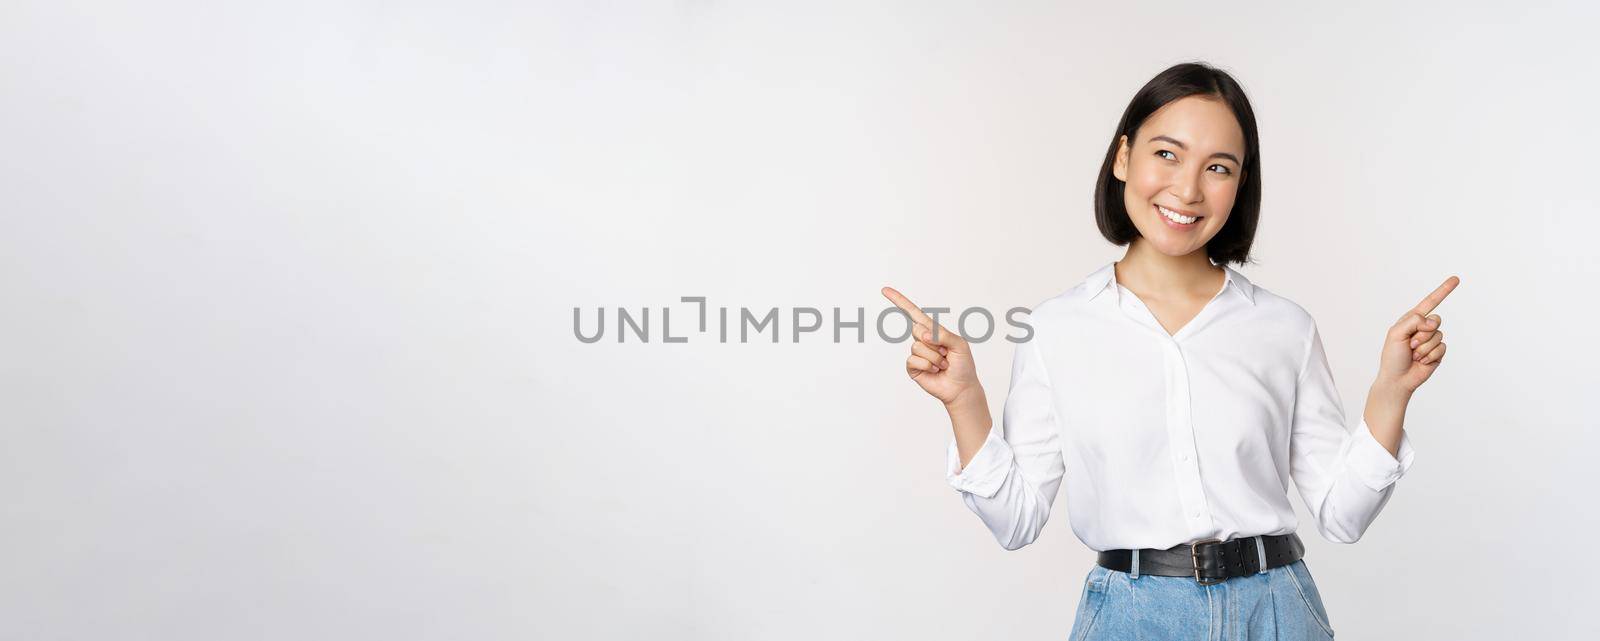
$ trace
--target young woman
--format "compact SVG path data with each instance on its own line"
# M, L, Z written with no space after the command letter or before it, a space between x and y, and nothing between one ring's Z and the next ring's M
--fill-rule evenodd
M995 430L967 341L939 325L892 287L882 291L918 325L905 370L920 387L944 403L953 424L947 479L1007 550L1035 541L1063 484L1071 528L1099 557L1085 579L1071 638L1330 639L1335 633L1306 563L1287 487L1292 477L1320 535L1330 542L1355 543L1384 507L1414 456L1402 422L1411 396L1438 368L1446 351L1439 315L1430 313L1460 281L1452 276L1389 327L1359 427L1349 430L1315 321L1305 308L1250 281L1228 264L1246 264L1257 222L1261 191L1261 166L1256 123L1245 93L1229 74L1202 64L1179 64L1160 73L1134 96L1117 127L1096 185L1095 210L1100 233L1127 253L1032 310L1033 337L1017 345L1001 430Z

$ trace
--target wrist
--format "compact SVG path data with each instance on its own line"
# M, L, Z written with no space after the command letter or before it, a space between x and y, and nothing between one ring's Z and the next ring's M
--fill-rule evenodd
M980 408L984 413L988 413L988 405L985 392L980 385L975 385L957 394L951 401L945 403L946 411L953 416L968 413L974 408Z
M1402 384L1378 380L1373 383L1369 390L1369 397L1377 399L1381 401L1401 405L1406 405L1415 391L1405 388Z

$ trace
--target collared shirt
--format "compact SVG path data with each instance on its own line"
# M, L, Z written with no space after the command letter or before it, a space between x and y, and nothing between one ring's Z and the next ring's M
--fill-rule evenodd
M1291 477L1322 538L1335 543L1356 543L1386 504L1414 458L1409 436L1403 429L1397 459L1373 437L1364 419L1351 431L1314 320L1304 308L1253 283L1227 265L1222 287L1194 318L1171 335L1133 292L1117 282L1110 262L1072 288L1038 305L1031 314L1032 339L1016 345L1004 415L963 470L953 436L947 451L947 479L1005 549L1015 550L1036 540L1063 485L1070 524L1076 536L1092 550L1166 548L1195 541L1293 533L1299 526L1287 494Z

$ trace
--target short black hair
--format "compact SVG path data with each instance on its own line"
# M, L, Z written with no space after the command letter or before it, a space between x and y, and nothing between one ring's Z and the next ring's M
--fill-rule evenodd
M1239 186L1231 213L1223 228L1207 243L1205 250L1214 263L1220 265L1231 262L1242 265L1247 263L1259 216L1261 189L1260 153L1256 121L1250 104L1240 84L1226 72L1201 62L1175 64L1154 77L1136 93L1125 110L1114 134L1095 186L1094 200L1097 225L1105 239L1117 245L1127 245L1140 235L1124 207L1125 183L1114 176L1113 170L1122 136L1128 136L1130 147L1135 140L1138 129L1150 115L1168 103L1188 96L1201 95L1216 97L1228 106L1238 121L1244 136L1245 154L1242 164L1243 180Z

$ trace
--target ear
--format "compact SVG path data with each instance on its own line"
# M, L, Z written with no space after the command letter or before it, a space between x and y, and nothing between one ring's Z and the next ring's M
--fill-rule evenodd
M1125 183L1127 180L1127 167L1130 150L1128 143L1128 137L1124 135L1119 137L1119 147L1113 165L1113 174L1116 179Z

